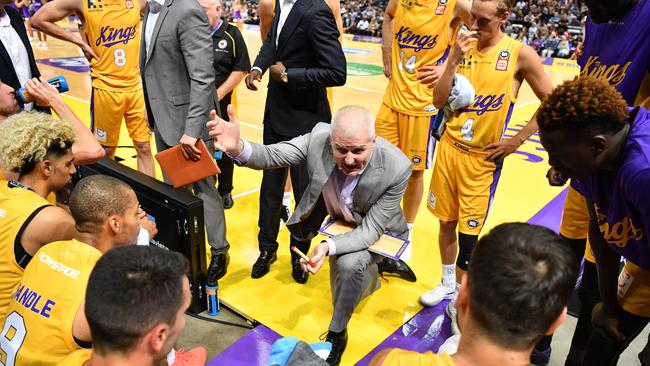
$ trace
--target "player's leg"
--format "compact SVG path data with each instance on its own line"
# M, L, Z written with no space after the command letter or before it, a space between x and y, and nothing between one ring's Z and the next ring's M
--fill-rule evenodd
M104 148L106 157L114 159L117 146L118 146L122 121L125 111L126 106L122 97L121 93L113 93L102 89L92 88L90 112L91 118L91 129L99 143Z
M456 185L456 169L459 154L449 143L441 143L433 172L428 197L428 208L440 221L438 240L442 263L442 280L437 286L421 295L419 299L424 306L435 306L443 300L451 298L456 289L455 265L457 252L457 240L456 233L459 209Z
M565 366L579 366L583 365L587 344L593 328L591 321L591 316L594 306L601 301L598 285L597 272L595 262L589 260L585 257L581 279L578 290L578 294L580 301L580 311L565 364Z
M127 106L124 116L125 123L137 153L137 167L139 171L150 176L154 177L154 165L150 142L151 138L151 130L145 118L146 112L143 91L144 90L140 89L131 93L124 93L126 98L125 102Z

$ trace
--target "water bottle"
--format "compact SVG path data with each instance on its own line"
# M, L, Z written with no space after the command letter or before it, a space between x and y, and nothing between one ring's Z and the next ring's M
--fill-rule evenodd
M60 75L48 80L48 83L55 87L59 93L66 92L70 89L64 76ZM23 103L28 103L33 101L33 100L24 87L22 87L16 91L16 97Z
M205 287L207 295L207 311L208 315L212 316L216 316L220 314L220 303L218 293L218 283L207 283Z

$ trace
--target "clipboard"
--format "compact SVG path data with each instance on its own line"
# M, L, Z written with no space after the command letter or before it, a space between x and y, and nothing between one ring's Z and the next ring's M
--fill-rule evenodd
M369 251L398 261L400 257L406 249L410 242L409 240L405 240L387 233L384 233L379 239L368 248ZM319 229L319 233L331 237L343 234L351 231L355 229L357 225L341 220L330 219Z
M220 169L207 148L203 140L199 139L195 146L202 152L198 161L187 160L183 155L181 145L177 145L156 154L155 157L160 165L162 170L172 183L173 187L179 188L211 176L221 173Z

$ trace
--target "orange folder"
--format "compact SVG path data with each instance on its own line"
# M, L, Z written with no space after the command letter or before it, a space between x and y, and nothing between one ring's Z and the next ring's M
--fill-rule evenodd
M160 165L162 170L172 183L173 187L178 188L203 179L210 176L221 173L219 168L211 153L208 150L203 140L199 139L195 146L202 152L198 161L187 160L183 155L181 146L177 145L173 147L156 154L155 157Z

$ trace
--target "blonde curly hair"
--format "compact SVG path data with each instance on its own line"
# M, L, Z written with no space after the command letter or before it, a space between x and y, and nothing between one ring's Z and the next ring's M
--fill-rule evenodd
M35 168L36 164L44 160L48 154L64 155L67 149L71 147L75 139L75 132L73 126L67 121L57 119L48 114L32 111L15 114L7 118L0 126L0 163L7 170L23 174L29 173Z

